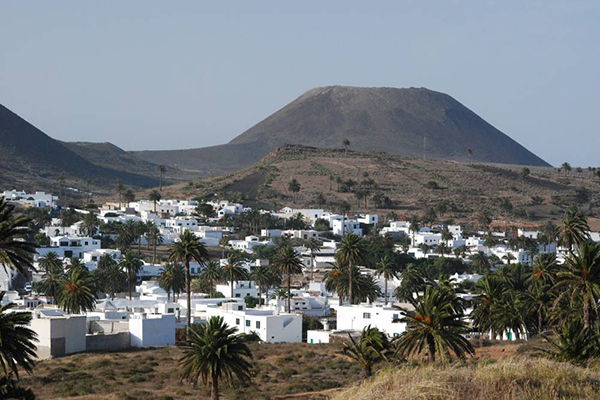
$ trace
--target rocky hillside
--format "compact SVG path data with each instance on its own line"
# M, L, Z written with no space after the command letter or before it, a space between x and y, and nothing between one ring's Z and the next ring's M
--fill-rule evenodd
M536 166L549 166L546 162L494 127L449 95L422 88L397 89L393 88L364 88L339 86L312 89L281 109L249 129L224 146L186 150L137 152L138 156L150 162L159 162L199 171L209 174L216 171L227 172L250 165L277 147L287 144L298 144L323 148L342 148L344 139L348 139L352 150L386 152L394 154L435 159L467 161L470 157L473 161Z
M439 218L473 222L479 212L490 211L501 226L508 222L520 225L537 224L544 220L560 218L568 205L575 204L589 211L592 223L596 224L594 216L600 212L600 179L587 170L559 173L556 169L545 167L527 167L476 163L472 164L438 160L434 161L375 152L363 152L321 149L301 146L284 146L274 151L252 167L227 175L203 179L190 184L175 185L167 189L169 194L190 197L207 195L216 192L225 197L245 198L248 204L276 208L287 205L298 208L315 207L337 210L343 202L348 202L354 212L375 211L383 215L393 212L399 215L425 214L433 207ZM294 178L302 185L295 204L287 184ZM507 209L507 201L513 209Z

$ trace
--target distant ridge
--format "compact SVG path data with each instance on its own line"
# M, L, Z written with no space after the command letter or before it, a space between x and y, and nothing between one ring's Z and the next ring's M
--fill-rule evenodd
M4 106L0 105L0 179L0 183L6 185L25 185L29 182L34 182L38 185L45 183L47 185L55 183L58 178L62 176L68 179L91 180L96 185L116 184L118 182L134 186L147 187L158 185L158 179L125 171L120 171L95 164L82 157L63 144L49 136Z
M472 150L472 161L537 166L549 166L549 164L491 125L449 95L423 88L365 88L342 86L318 87L308 91L284 107L246 131L225 145L185 150L134 152L137 156L147 161L167 164L211 174L232 171L252 164L278 146L289 144L297 144L325 148L341 148L343 139L348 139L353 150L379 151L409 156L425 157L463 161L469 160L468 149Z

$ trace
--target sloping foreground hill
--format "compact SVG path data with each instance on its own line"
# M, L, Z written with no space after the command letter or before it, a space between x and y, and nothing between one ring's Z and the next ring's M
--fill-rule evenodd
M330 86L310 90L267 118L252 127L225 145L185 150L135 152L137 156L151 162L173 165L185 169L200 171L207 175L232 171L250 165L275 148L287 144L295 144L325 148L340 148L344 139L349 139L352 149L362 151L376 151L402 155L422 157L424 153L430 158L465 161L469 158L468 152L470 148L472 159L481 162L542 166L549 166L546 162L494 127L449 95L422 88L399 89L395 88L364 88L341 86Z
M363 152L313 148L304 146L282 146L250 168L227 175L195 181L193 186L181 184L167 188L166 196L205 196L216 192L225 197L243 195L250 205L261 205L276 209L286 205L296 208L322 208L337 210L340 203L345 201L352 205L352 212L375 211L382 216L392 211L399 215L423 214L431 207L437 208L442 202L447 209L439 216L440 220L451 218L472 223L479 212L486 210L492 211L496 220L535 224L547 219L561 218L565 205L576 204L596 215L600 210L600 179L587 171L573 171L568 175L547 167L530 167L528 176L523 175L521 166L514 166L430 160L373 152ZM288 186L291 179L299 180L301 187L294 205ZM389 204L377 205L373 198L377 193L389 198ZM506 200L510 201L513 210L504 210L501 203ZM359 200L355 194L363 189L368 196ZM348 181L354 182L353 187L348 187Z
M36 188L52 187L60 177L64 178L69 185L77 181L84 181L91 180L93 185L113 185L118 181L126 184L145 187L158 185L158 180L152 177L96 165L49 136L5 107L0 104L0 183L4 187L27 188Z
M350 387L334 396L332 400L400 400L411 399L434 400L513 400L600 399L600 370L596 368L584 368L542 359L508 359L493 363L480 363L476 365L463 365L403 367L381 371L371 380L366 381L360 385Z

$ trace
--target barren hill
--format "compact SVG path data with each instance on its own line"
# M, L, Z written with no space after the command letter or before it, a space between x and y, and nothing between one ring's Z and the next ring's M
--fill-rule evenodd
M228 172L253 163L276 147L288 144L298 144L323 148L341 148L344 139L350 140L350 149L362 151L379 151L408 156L465 161L469 159L468 150L472 150L471 159L482 162L540 166L549 166L546 162L494 127L449 95L422 88L399 89L395 88L364 88L341 86L332 86L312 89L243 133L227 144L210 148L184 150L139 152L135 154L148 161L165 163L189 169L211 173L215 171Z
M424 214L431 208L438 210L439 218L473 222L479 212L490 211L503 227L506 222L522 225L535 225L544 220L561 219L566 205L575 204L589 212L592 224L598 228L596 215L600 212L600 179L589 171L563 173L548 167L530 167L524 173L523 166L475 163L471 164L439 160L427 160L378 152L362 152L289 145L278 148L253 166L228 175L201 179L192 186L185 184L174 185L166 189L165 196L185 196L189 197L209 195L216 192L224 198L242 197L247 200L245 204L263 206L275 209L288 205L297 208L324 208L336 211L344 200L350 204L353 212L377 211L381 216L392 212L398 215ZM296 179L302 184L295 203L287 187L291 179ZM505 201L511 202L512 210L502 208Z
M91 180L94 185L114 184L118 181L130 185L143 187L156 186L159 182L155 178L122 170L117 170L101 165L97 165L81 156L66 146L46 134L5 107L0 104L0 184L6 187L23 188L47 188L55 185L59 177L65 178L68 184L78 180L82 181Z

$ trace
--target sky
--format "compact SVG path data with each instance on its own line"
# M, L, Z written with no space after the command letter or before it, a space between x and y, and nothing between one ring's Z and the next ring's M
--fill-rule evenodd
M509 0L437 1L220 1L216 2L139 0L90 2L3 0L0 4L0 102L54 138L67 141L111 142L127 150L195 148L225 143L279 109L312 87L334 85L400 87L424 87L451 95L481 117L553 165L567 161L576 166L600 166L600 1Z

